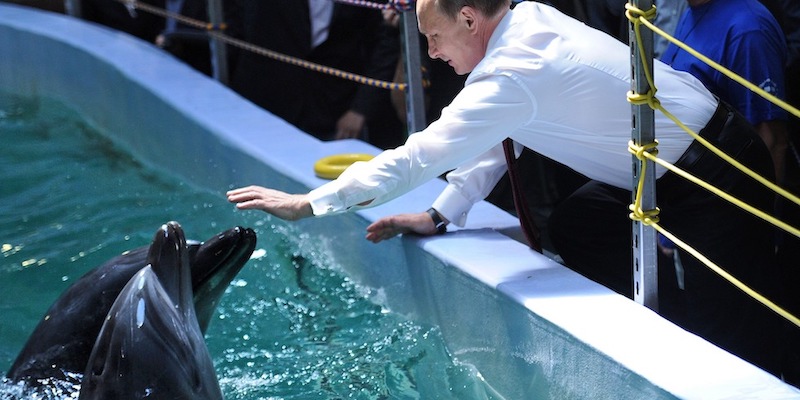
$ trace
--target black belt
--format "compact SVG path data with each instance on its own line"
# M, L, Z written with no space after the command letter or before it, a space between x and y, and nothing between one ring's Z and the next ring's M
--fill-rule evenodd
M717 143L725 129L731 122L735 115L735 111L723 101L719 101L717 108L706 126L697 134L713 144ZM679 166L686 167L693 165L708 149L695 139L675 164Z

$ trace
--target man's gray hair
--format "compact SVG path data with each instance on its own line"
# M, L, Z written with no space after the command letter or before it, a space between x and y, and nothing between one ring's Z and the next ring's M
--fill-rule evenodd
M452 19L455 19L461 9L465 6L473 7L485 15L491 17L497 14L502 9L510 7L511 0L436 0L436 5L442 14Z

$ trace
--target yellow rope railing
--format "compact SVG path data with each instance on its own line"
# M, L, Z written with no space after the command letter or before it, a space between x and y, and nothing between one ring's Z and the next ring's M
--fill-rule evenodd
M660 111L672 121L704 146L711 150L712 152L744 173L780 195L800 206L800 198L748 168L712 144L688 127L663 107L655 96L656 88L651 71L645 70L648 81L652 89L650 93L644 94L628 94L628 100L634 104L648 104L652 108ZM626 15L634 21L635 33L639 36L639 24L643 23L645 14L638 11L632 6L626 5ZM769 216L758 215L763 219L795 235L800 237L800 230L796 229ZM636 40L641 49L640 54L644 54L641 41ZM738 205L743 203L737 200L732 202ZM730 74L735 75L732 71L726 70ZM796 112L800 112L787 104ZM678 40L670 37L674 42ZM669 35L659 30L662 34ZM744 80L755 88L758 88ZM767 93L759 89L763 93Z
M713 271L742 291L771 310L800 328L800 320L795 316L742 282L696 250L660 226L657 220L652 220L648 217L644 217L641 222L646 225L651 226L661 234L681 248L699 260Z
M379 80L363 76L327 66L311 62L295 57L290 56L257 46L242 40L236 39L219 32L214 31L210 31L209 35L230 44L241 48L245 50L283 62L348 80L380 88L392 90L406 90L407 85L403 84Z
M797 117L800 118L800 110L764 90L721 65L715 62L662 30L654 25L649 21L641 19L641 23L653 31L679 47L733 80L739 83Z
M221 31L227 28L225 24L217 25L195 19L141 2L133 0L114 0L124 4L128 9L139 9L166 18L171 18L186 25L207 31L208 35L223 42L272 59L355 82L384 89L404 91L407 89L407 84L384 81L330 67L280 53L228 36Z
M658 224L658 210L640 210L641 196L645 176L642 172L638 185L638 190L634 202L630 207L631 211L630 218L651 226L678 246L699 260L713 271L750 296L800 328L800 320L796 317L754 290L730 274L693 248L667 231ZM637 146L632 140L629 144L629 151L641 161L644 169L646 160L650 160L717 195L725 200L800 238L800 230L748 204L667 162L657 157L657 141ZM651 88L647 94L628 93L628 100L634 104L647 104L652 108L661 112L695 139L718 156L752 178L784 197L799 205L800 199L740 163L720 150L689 128L663 107L655 96L656 89L651 70L645 69L645 75ZM640 54L644 57L645 52L641 42L640 25L645 25L654 32L662 36L731 78L795 115L800 116L800 111L754 85L729 70L710 60L653 25L649 20L655 16L655 7L645 12L627 3L626 8L626 17L633 23Z
M208 31L217 30L224 30L228 27L225 24L217 25L187 17L180 14L156 7L146 3L128 0L115 0L124 4L129 9L139 9L155 15L160 16L166 19L173 19L180 22L185 25Z

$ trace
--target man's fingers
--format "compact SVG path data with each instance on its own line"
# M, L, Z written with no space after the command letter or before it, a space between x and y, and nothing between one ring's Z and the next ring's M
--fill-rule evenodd
M386 240L396 236L400 232L384 230L386 231L370 232L366 235L366 239L374 243L378 243L384 240Z
M234 189L230 190L225 194L228 196L232 196L239 195L245 193L251 192L256 192L257 187L250 185L252 186L248 186Z
M227 198L229 202L239 202L251 200L253 199L253 196L245 193L239 193L237 194L228 194Z
M251 200L241 201L233 201L237 204L234 205L239 209L260 209L262 208L259 201L252 199Z
M374 243L389 239L401 234L407 233L413 230L401 223L403 221L397 216L392 216L383 218L371 224L366 228L367 232L366 239Z
M253 199L255 195L253 191L244 188L235 190L227 192L227 198L229 202L238 202L245 201Z

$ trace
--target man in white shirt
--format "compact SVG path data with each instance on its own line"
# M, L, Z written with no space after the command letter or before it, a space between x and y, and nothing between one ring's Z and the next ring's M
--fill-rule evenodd
M403 146L382 153L369 162L355 164L335 180L305 194L290 194L253 185L228 192L228 199L242 209L259 209L287 220L335 214L386 202L448 171L448 186L427 212L386 217L367 227L367 239L375 243L402 233L435 234L448 222L462 227L473 204L485 198L507 168L501 143L506 137L587 176L593 180L559 205L548 224L554 245L567 266L623 294L631 296L631 231L627 206L630 202L631 157L627 149L631 128L631 107L624 96L630 88L629 48L618 41L545 5L524 1L510 11L510 0L417 0L416 7L420 31L427 38L430 57L445 61L459 74L469 74L464 88L431 126L411 136ZM769 295L772 289L769 227L664 170L657 168L662 224L744 280ZM778 341L763 337L777 332L766 325L779 325L770 313L709 272L695 260L689 260L686 280L689 315L682 325L775 374ZM655 60L655 77L660 103L693 130L699 132L756 170L770 177L771 159L756 133L690 75ZM656 113L659 157L682 166L760 208L769 209L772 195L728 168L694 142L692 138L660 113Z

